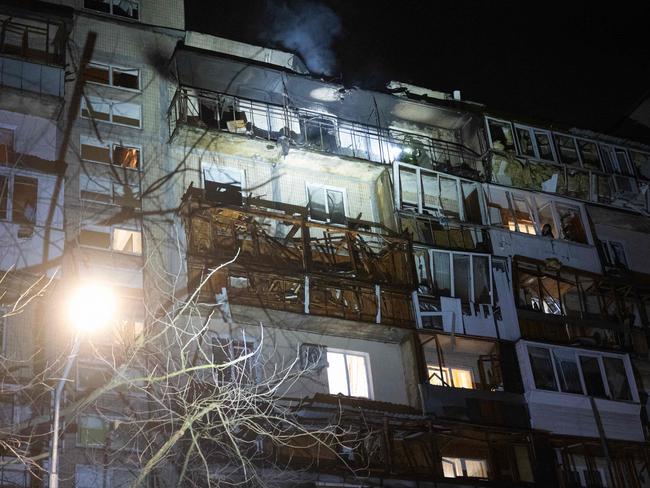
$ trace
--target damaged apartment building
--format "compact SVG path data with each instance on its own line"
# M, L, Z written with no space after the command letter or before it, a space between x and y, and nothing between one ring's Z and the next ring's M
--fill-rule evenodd
M350 432L364 430L365 438L336 453L298 445L258 451L257 456L271 456L303 486L433 486L650 487L648 324L650 320L650 147L643 142L505 116L460 97L393 81L381 92L344 87L312 76L297 55L185 30L183 0L55 0L0 3L0 263L8 278L3 281L1 433L13 430L34 440L28 451L47 470L51 387L30 381L65 352L70 340L54 311L59 290L74 280L100 280L119 290L119 330L81 347L63 402L79 402L107 378L102 354L115 359L118 349L148 335L161 322L157 312L171 296L192 296L219 309L202 323L216 362L251 354L256 379L297 354L307 375L291 387L290 396L300 399L299 414L317 428L335 418ZM129 486L143 467L138 445L123 449L133 434L121 431L134 410L150 408L136 392L106 393L94 407L67 412L60 458L61 485L82 488ZM0 486L42 486L47 478L20 462L6 444L1 444ZM209 467L210 479L194 478L172 460L148 486L205 486L225 480L217 464ZM56 291L27 304L20 314L7 313L38 278L54 281Z

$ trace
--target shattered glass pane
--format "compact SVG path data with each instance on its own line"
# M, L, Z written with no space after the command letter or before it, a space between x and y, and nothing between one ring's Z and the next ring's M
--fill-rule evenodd
M497 151L505 151L513 153L516 153L514 140L511 123L506 122L502 122L491 119L488 119L488 128L492 143L492 147Z
M538 198L538 205L539 207L538 212L541 235L547 237L556 238L558 235L553 216L552 204L550 202L539 205L546 199Z
M343 193L339 191L331 190L327 190L327 199L329 214L329 218L332 223L342 224L346 224L346 219Z
M326 196L324 188L312 187L308 187L308 200L309 198L308 206L310 218L321 221L327 221L326 200L325 202Z
M514 217L509 204L506 191L496 188L489 188L488 199L489 197L488 206L490 225L497 225L512 231L516 230L514 221Z
M535 130L535 137L539 153L539 157L542 159L552 161L554 160L553 151L551 144L551 138L549 133Z
M519 144L520 150L522 154L527 156L534 157L536 156L530 129L526 128L518 127L516 129L517 137Z
M563 237L568 240L581 243L587 243L587 239L585 230L582 221L579 208L577 207L564 204L557 204L557 208Z
M557 146L561 162L568 165L579 165L579 160L574 138L569 136L555 134L555 139Z
M636 167L639 176L646 179L650 179L650 154L643 153L636 151L629 151L633 162Z
M578 147L582 161L584 167L598 171L602 171L601 163L599 154L597 146L595 143L585 140L578 139L577 142Z
M482 224L482 218L480 200L480 190L477 183L465 182L464 180L461 184L462 188L464 204L465 217L465 221L477 224Z

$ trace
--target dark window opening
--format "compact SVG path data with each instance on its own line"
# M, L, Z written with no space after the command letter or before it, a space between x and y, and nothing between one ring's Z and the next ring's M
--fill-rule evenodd
M14 177L14 185L12 203L13 208L12 213L12 218L14 222L33 226L36 222L37 199L38 189L38 181L34 178L19 176Z

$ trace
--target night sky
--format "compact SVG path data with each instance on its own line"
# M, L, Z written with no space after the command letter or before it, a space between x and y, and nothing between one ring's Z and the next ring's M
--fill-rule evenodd
M431 0L413 1L299 0L233 1L186 0L187 28L247 42L301 51L309 66L327 66L331 73L324 77L350 86L381 89L391 78L442 91L461 90L463 98L487 104L490 110L559 125L573 125L603 132L613 132L620 121L650 90L650 6L645 2L635 4L611 1L600 7L594 2L538 2L456 1L440 2Z

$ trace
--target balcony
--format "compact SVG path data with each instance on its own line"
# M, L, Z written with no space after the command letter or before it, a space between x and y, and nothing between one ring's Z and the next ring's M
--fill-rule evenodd
M432 332L420 332L419 340L423 358L426 364L426 382L419 384L423 413L437 418L465 422L480 425L488 425L521 429L528 429L530 425L527 409L523 395L515 392L521 390L521 380L519 376L515 351L511 344L494 340Z
M15 15L7 14L0 15L0 20L2 24L2 35L0 41L0 85L41 94L62 97L64 89L65 43L67 35L67 27L65 18L48 14L40 15L33 12L25 13L18 10Z
M189 288L194 291L212 269L235 258L233 263L213 274L201 290L201 296L211 300L225 288L231 303L285 311L406 327L414 326L410 294L415 289L414 268L408 239L386 232L372 223L349 219L346 226L310 221L305 208L254 199L239 200L212 196L202 190L191 188L185 194L181 208L187 236L187 254L189 273Z
M198 92L182 86L177 91L168 110L169 129L172 141L176 139L182 129L186 132L212 130L241 135L258 140L272 141L287 145L284 150L302 149L367 160L388 165L397 160L431 169L472 176L478 176L481 162L477 154L460 144L444 140L431 138L393 129L384 129L296 107L277 105L217 92Z

